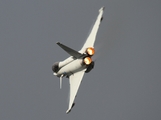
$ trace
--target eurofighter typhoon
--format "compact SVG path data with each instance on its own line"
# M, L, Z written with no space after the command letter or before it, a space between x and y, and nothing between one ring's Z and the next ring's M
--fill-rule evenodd
M60 89L62 85L62 78L65 77L69 78L70 89L69 98L69 105L67 110L66 113L69 113L75 104L75 102L74 101L77 94L77 92L81 83L84 73L87 73L91 71L94 67L94 61L92 60L92 56L93 56L95 52L94 45L97 33L99 26L103 19L103 15L104 7L103 7L99 9L99 13L92 29L85 43L81 49L82 50L77 51L59 42L57 42L58 45L70 55L71 56L63 61L57 62L52 66L53 74L54 75L60 78Z

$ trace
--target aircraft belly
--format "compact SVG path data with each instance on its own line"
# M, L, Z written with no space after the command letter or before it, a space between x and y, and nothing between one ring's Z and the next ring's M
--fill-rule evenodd
M61 68L58 72L57 75L61 75L62 74L66 75L70 75L74 73L84 69L85 67L86 66L82 64L82 59L78 59L76 60L75 60Z
M62 67L68 64L74 60L74 58L72 56L68 58L63 61L59 62L59 67Z

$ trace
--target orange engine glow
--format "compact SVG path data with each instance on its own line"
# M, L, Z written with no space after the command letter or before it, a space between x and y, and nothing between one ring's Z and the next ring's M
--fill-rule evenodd
M88 55L93 56L95 52L94 48L90 47L89 48L88 47L86 51Z
M92 61L93 60L89 57L85 57L87 58L84 58L84 63L87 65L89 65Z

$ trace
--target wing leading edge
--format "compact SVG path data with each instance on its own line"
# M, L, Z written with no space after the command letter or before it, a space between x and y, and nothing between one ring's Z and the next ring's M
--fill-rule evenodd
M94 47L94 43L96 38L97 32L100 24L103 19L103 15L104 7L103 7L99 9L99 14L92 29L85 43L82 48L79 52L84 53L86 49L86 48L90 47Z
M69 113L74 105L74 101L77 93L82 80L83 76L85 72L85 69L83 70L73 74L69 77L70 89L69 103L68 110L67 109L66 113Z

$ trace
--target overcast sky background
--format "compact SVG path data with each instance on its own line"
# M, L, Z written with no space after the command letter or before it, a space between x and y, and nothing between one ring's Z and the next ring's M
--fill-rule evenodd
M63 120L85 120L89 119L108 120L161 120L161 0L82 0L80 1L70 0L2 0L0 2L0 120ZM98 10L105 5L104 18L99 28L95 45L97 50L96 56L97 56L95 67L89 74L85 74L76 99L76 104L68 116L65 112L68 106L67 99L68 99L69 85L67 79L63 79L63 89L59 90L59 79L52 75L51 67L54 62L63 60L69 55L55 44L58 41L76 50L80 49L85 41L94 22L98 14Z

